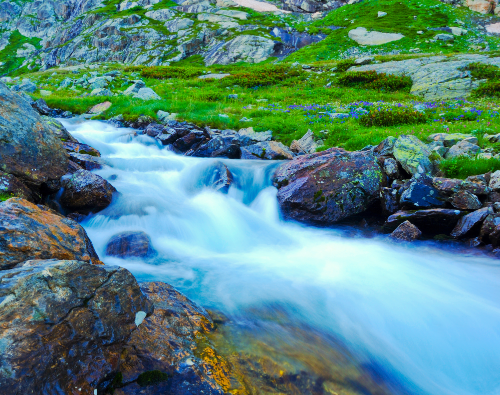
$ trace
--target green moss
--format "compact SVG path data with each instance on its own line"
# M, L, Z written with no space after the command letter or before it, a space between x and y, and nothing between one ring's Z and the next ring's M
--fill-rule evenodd
M23 36L17 29L10 34L9 42L5 48L0 53L0 61L2 64L0 67L0 74L8 74L14 76L20 74L24 70L18 70L21 66L25 58L20 58L16 57L17 50L22 49L24 44L30 44L39 50L41 47L40 43L41 39L37 38L31 38ZM28 71L26 67L24 72Z
M8 193L2 192L0 192L0 202L6 201L7 200L13 197L13 195Z
M500 159L494 158L489 159L479 158L459 157L455 158L442 160L439 164L440 169L444 172L447 177L454 178L464 179L469 176L483 174L492 171L500 170Z
M168 380L168 374L165 373L158 370L151 370L153 371L148 371L143 373L139 375L137 380L137 384L142 387L150 385L154 385Z

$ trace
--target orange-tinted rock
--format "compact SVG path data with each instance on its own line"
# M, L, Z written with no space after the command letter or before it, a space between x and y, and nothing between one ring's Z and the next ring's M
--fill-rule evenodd
M98 258L84 229L77 223L54 212L44 206L38 206L19 198L12 198L0 204L0 269L9 269L24 261L35 259L55 259L66 260L97 261Z
M83 154L87 154L93 156L99 157L101 156L100 152L96 149L86 144L81 143L77 142L73 142L67 141L68 142L63 142L64 149L69 152L71 152Z
M133 275L124 268L94 265L81 261L42 260L26 262L23 266L0 272L0 342L2 349L0 384L2 394L47 394L92 395L105 378L117 371L121 354L125 344L136 327L137 317L152 313L152 305L142 293Z
M497 3L493 0L467 0L466 3L467 7L472 10L483 14L487 14L492 13L495 8L496 4Z
M215 354L204 334L208 331L213 329L214 325L209 315L203 308L199 307L169 285L161 282L141 283L142 292L154 303L154 313L143 321L137 330L133 333L126 350L122 355L120 370L123 376L123 383L131 383L116 391L116 395L131 394L158 394L162 393L181 394L223 394L229 385L229 373L222 359L215 365L209 357L201 359L195 356L194 353L199 343L203 344L202 354L209 353L208 349ZM169 374L169 380L152 388L143 388L143 392L138 392L141 388L134 382L141 373L148 372L155 370Z

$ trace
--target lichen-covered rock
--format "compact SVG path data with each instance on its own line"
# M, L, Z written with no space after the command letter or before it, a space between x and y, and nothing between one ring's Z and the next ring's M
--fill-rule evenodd
M148 394L200 394L223 395L230 385L229 368L222 358L218 358L217 354L206 337L206 333L214 328L212 320L206 311L192 302L168 284L156 282L141 283L142 292L154 303L154 314L146 318L132 336L125 351L121 355L120 368L125 386L116 390L115 395ZM168 380L160 382L154 387L141 387L135 382L142 373L156 371L168 374ZM203 343L203 349L198 349L198 343Z
M418 239L421 237L422 233L417 227L407 220L402 223L391 233L390 237L395 240L402 241L413 241Z
M291 159L293 158L293 154L290 149L280 142L272 141L266 141L246 146L241 149L241 159L263 159L270 160Z
M78 212L83 214L91 212L97 212L105 208L111 204L113 194L117 191L110 183L98 175L86 170L78 170L68 179L63 182L64 191L61 196L60 201L63 207L71 211Z
M20 267L0 272L0 343L2 347L2 357L0 361L0 385L4 394L53 394L57 393L74 394L94 394L100 383L109 375L117 371L125 343L136 328L137 317L143 317L152 313L152 305L141 291L134 277L125 268L102 266L75 260L36 260L26 262Z
M243 147L263 142L272 141L272 131L255 132L252 126L248 128L243 128L238 131L238 136L240 144Z
M485 219L488 215L493 213L493 209L491 207L487 207L480 209L461 217L454 229L452 230L451 235L456 238L470 237L475 235L479 233L482 224Z
M393 155L394 146L397 140L397 138L393 136L389 136L384 140L376 147L374 149L374 153L382 156Z
M387 231L392 231L397 228L400 224L408 220L426 234L449 234L456 225L459 220L464 214L462 211L458 210L437 208L438 209L399 211L388 217L384 225L384 229Z
M58 179L65 174L68 164L68 159L60 141L54 134L31 105L18 95L10 91L5 84L0 82L0 100L2 104L0 108L0 162L0 170L13 175L30 188L37 190L43 184L49 181Z
M132 257L145 258L152 257L156 252L152 246L151 238L144 232L140 231L127 231L113 236L109 241L106 247L106 255L124 258Z
M277 197L283 216L287 219L308 223L325 224L330 224L366 211L379 196L383 175L374 155L369 152L347 152L341 149L330 149L319 153L301 156L280 166L277 170L273 178L274 185L279 188Z
M432 184L434 188L435 188L441 193L447 196L449 196L459 191L464 181L459 179L453 179L441 177L434 177L432 180Z
M396 159L401 165L405 171L412 175L425 173L430 174L435 170L429 157L431 153L428 147L416 137L411 135L403 135L398 137L398 138L394 144L393 154Z
M40 259L54 259L88 261L97 262L99 259L85 231L79 224L52 211L44 206L38 206L19 198L12 198L0 204L0 270L11 268L27 260Z

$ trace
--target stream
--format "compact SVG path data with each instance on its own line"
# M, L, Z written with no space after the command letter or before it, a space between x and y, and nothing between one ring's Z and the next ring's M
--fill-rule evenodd
M113 184L120 193L108 208L82 221L102 261L128 268L140 280L158 280L170 283L202 306L219 311L234 321L240 335L233 337L243 342L250 332L268 345L285 366L307 365L312 357L324 356L321 363L309 363L308 370L324 369L339 362L328 359L328 347L338 347L348 353L347 363L354 363L376 383L375 388L366 386L352 393L375 394L487 395L500 393L500 271L498 260L467 254L461 254L424 242L404 246L391 243L381 238L366 238L340 227L331 229L309 227L281 221L275 189L269 180L279 163L256 160L221 160L234 175L235 183L225 195L207 187L203 183L216 159L182 157L156 144L155 140L146 136L135 136L132 129L118 129L100 121L60 120L77 139L98 149L110 165L96 172ZM158 256L146 261L105 257L105 247L112 235L129 230L146 232L151 238ZM311 358L284 351L286 347L293 347L295 341L303 352L309 351ZM327 373L316 373L324 378Z

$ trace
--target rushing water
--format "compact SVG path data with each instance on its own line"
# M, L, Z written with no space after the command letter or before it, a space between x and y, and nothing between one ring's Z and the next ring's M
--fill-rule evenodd
M269 181L276 163L264 161L223 160L235 177L236 183L226 195L205 187L202 182L215 160L178 156L156 145L153 139L144 136L134 137L130 129L117 129L101 122L63 121L76 138L100 150L111 166L97 172L111 182L120 193L109 208L83 222L100 256L108 263L125 266L141 279L166 281L176 286L202 305L217 308L226 314L243 317L254 309L281 309L293 323L302 323L340 340L361 363L373 367L384 375L393 393L445 395L500 394L500 270L497 262L486 258L454 254L422 243L402 247L377 238L347 237L339 230L313 228L280 221L275 189ZM112 235L127 230L143 230L151 237L158 256L151 261L122 260L105 256L105 245Z

